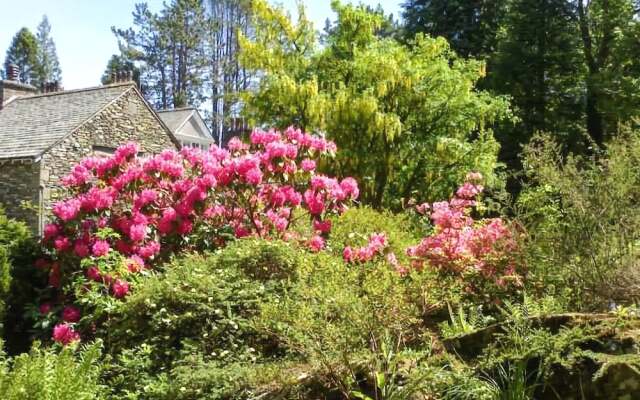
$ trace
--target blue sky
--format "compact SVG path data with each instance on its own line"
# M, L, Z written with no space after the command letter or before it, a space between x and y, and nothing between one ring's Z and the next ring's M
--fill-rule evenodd
M22 27L27 27L34 32L43 15L47 15L52 26L52 35L55 41L63 75L63 85L67 90L97 85L108 60L111 55L118 52L117 42L110 30L111 26L128 27L132 22L131 13L137 0L20 0L16 1L2 0L0 4L0 61L4 62L4 55L14 34ZM330 6L330 0L305 0L309 15L318 29L322 28L327 17L333 18ZM381 4L387 13L399 14L401 0L356 0L352 1L374 5ZM274 0L271 2L281 4L286 8L295 12L295 0ZM151 10L158 11L162 6L163 0L147 0Z

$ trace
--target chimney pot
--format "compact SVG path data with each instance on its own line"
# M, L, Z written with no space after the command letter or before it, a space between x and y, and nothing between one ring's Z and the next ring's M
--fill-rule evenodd
M14 64L8 64L7 69L7 79L11 81L15 81L15 82L19 81L20 70L18 66Z

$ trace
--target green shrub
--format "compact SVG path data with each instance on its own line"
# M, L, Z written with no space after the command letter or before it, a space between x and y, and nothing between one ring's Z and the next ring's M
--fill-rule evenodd
M0 206L0 334L6 335L10 353L28 350L28 344L26 331L29 322L24 320L23 315L26 310L26 305L30 303L35 296L34 284L36 272L33 267L33 263L38 253L36 242L26 224L9 218L5 215L4 211ZM11 327L10 331L7 327Z
M365 246L371 233L387 233L390 247L399 258L404 258L404 254L407 247L416 244L421 237L412 229L413 225L408 216L404 214L395 214L389 211L377 211L371 208L364 207L351 208L341 215L332 219L332 229L328 243L333 253L340 256L345 246Z
M420 340L422 334L419 328L419 310L408 299L401 277L385 262L372 262L360 265L346 265L340 257L325 252L306 256L299 266L299 278L287 292L280 296L268 298L262 306L256 325L267 334L272 336L286 348L289 356L307 365L307 373L316 371L323 376L327 391L336 390L348 398L351 392L371 389L380 393L391 390L391 385L412 374L404 368L413 365L406 360L413 357L410 344ZM386 375L384 384L371 384L379 374ZM390 368L393 364L402 368Z
M240 383L245 370L265 356L277 351L277 346L264 340L256 331L251 322L265 298L276 295L294 280L301 251L284 242L272 242L255 239L238 240L215 254L189 255L173 260L162 271L142 280L113 313L98 334L104 337L113 360L109 375L116 394L135 393L143 398L166 399L226 398L220 393L228 393ZM128 379L130 375L140 376L140 380L134 384ZM177 393L177 388L183 388L183 392ZM245 365L234 369L232 365Z
M101 345L98 343L86 346L76 354L74 348L68 347L59 352L54 349L41 347L37 342L30 352L12 358L6 358L5 354L0 351L0 392L2 400L87 400L104 398L104 388L98 383L101 369L100 365Z
M607 149L592 157L570 155L564 158L559 146L546 136L537 136L525 150L524 165L530 182L517 201L519 216L529 231L529 241L525 244L528 254L532 281L548 292L569 292L574 304L586 309L605 308L612 302L628 303L634 301L640 288L640 271L638 262L640 254L640 163L640 133L633 132L624 134L609 143Z

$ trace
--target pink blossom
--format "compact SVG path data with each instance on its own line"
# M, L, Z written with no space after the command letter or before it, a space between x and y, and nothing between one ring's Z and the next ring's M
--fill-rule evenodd
M48 302L44 303L43 303L39 306L39 310L38 308L40 314L45 315L51 312L52 310L52 304Z
M44 229L43 234L45 240L49 240L57 236L60 232L60 228L57 224L53 224L51 223L46 225L45 225Z
M93 266L89 268L88 268L86 272L87 277L92 280L96 282L101 282L102 280L102 276L97 267Z
M257 168L254 168L250 170L245 174L245 178L248 183L252 185L257 185L261 183L263 175L261 171Z
M145 237L147 232L147 226L145 225L140 224L131 225L131 226L129 230L129 238L133 241L140 241L144 240Z
M352 261L354 256L354 252L352 248L349 246L348 246L344 248L343 253L343 258L346 262L350 262Z
M53 212L57 217L66 222L76 217L80 210L81 204L80 200L76 199L69 199L69 200L56 203L53 207Z
M332 225L330 220L326 220L322 221L318 220L314 220L313 223L314 230L318 231L321 233L328 233L331 231L331 227Z
M303 161L302 159L301 165L302 169L307 172L311 172L315 170L316 168L316 163L314 160L308 159L304 159Z
M79 321L81 317L81 314L79 309L73 306L65 306L62 313L62 318L64 322L74 323Z
M129 290L129 284L125 281L118 279L116 279L114 283L112 285L112 290L115 298L122 298L126 296L128 294Z
M147 259L151 258L160 252L161 247L159 243L155 241L151 241L145 245L140 247L137 252L139 256L143 258L143 259Z
M321 236L315 235L310 239L309 244L309 248L314 252L318 252L323 249L325 245L325 241L324 240Z
M356 180L353 178L349 177L344 179L343 179L340 184L340 185L342 189L345 193L348 196L353 200L357 199L359 195L359 189Z
M99 257L106 255L109 251L110 250L110 246L108 242L104 240L96 240L92 247L92 252L94 256Z
M69 238L65 236L58 236L54 241L54 246L57 251L62 252L69 250L71 248L72 244Z
M76 241L75 245L74 246L74 252L78 257L83 258L87 257L90 253L89 246L83 241Z
M57 325L54 327L52 336L53 340L64 345L67 345L73 342L80 340L79 334L74 330L72 326L66 323L62 323Z

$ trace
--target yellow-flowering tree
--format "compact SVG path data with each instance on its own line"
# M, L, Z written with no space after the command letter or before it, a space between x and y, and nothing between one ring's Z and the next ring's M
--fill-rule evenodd
M334 0L332 6L339 18L329 29L322 46L301 4L296 24L279 8L271 6L264 0L255 0L253 6L255 31L253 37L241 37L241 63L262 75L258 88L245 94L245 113L255 123L283 127L294 123L305 129L323 132L340 147L339 155L326 168L357 178L361 185L362 200L376 207L398 207L411 198L428 201L448 196L470 170L480 171L490 185L499 183L495 174L498 147L490 128L494 122L511 117L507 100L475 89L476 82L484 75L484 64L478 61L459 59L445 40L418 35L408 45L378 34L386 21L384 15L361 6L343 5Z

